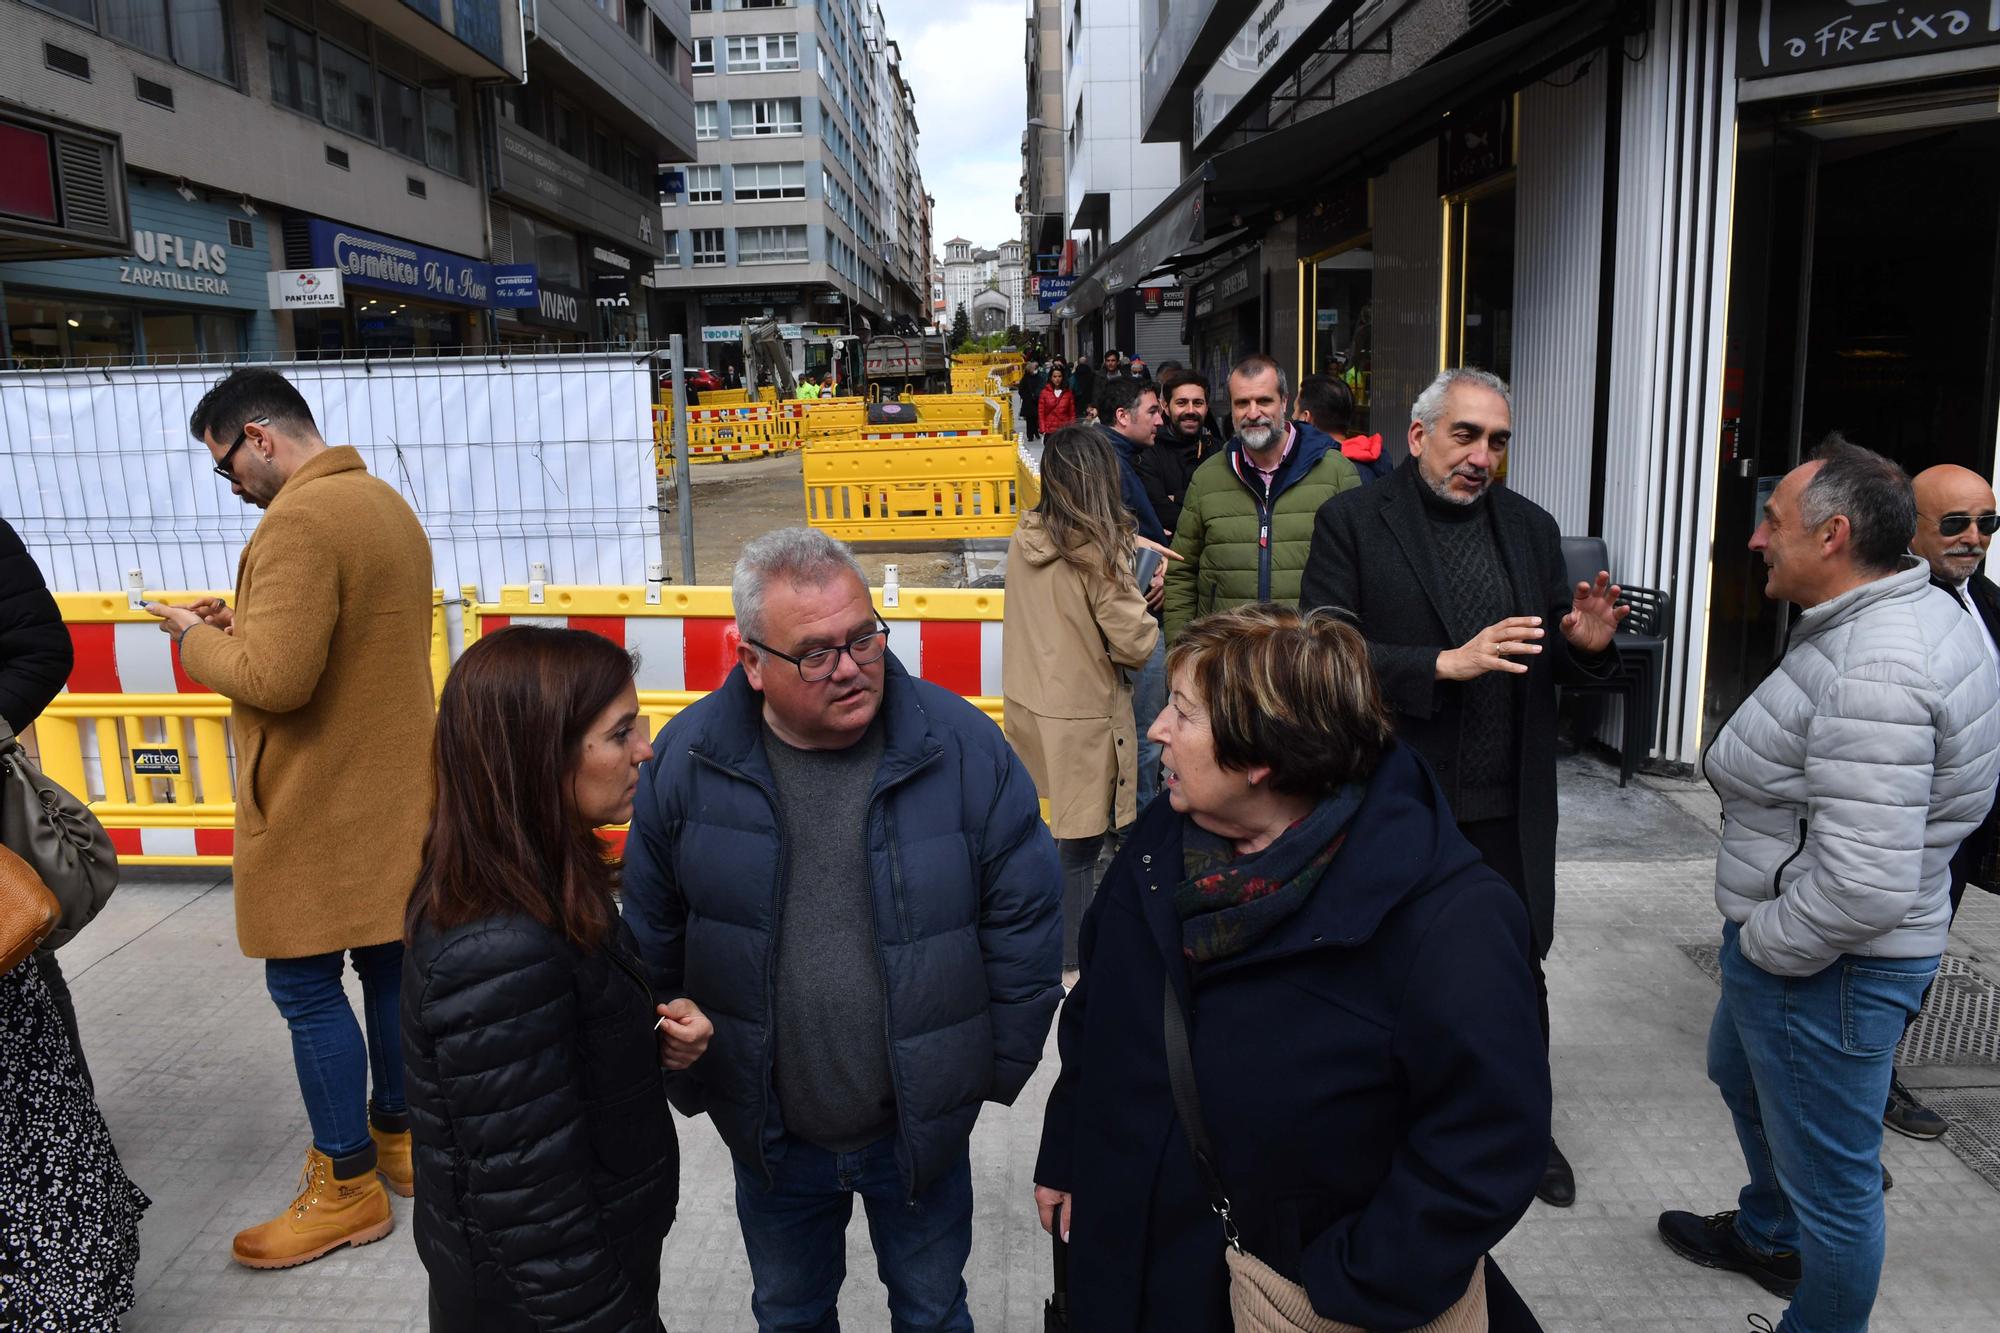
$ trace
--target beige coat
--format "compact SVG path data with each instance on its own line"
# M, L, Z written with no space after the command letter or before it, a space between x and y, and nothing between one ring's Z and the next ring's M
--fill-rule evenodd
M182 661L188 675L231 700L237 764L234 893L240 947L249 957L298 957L386 942L401 937L403 912L416 875L431 804L430 753L435 708L431 667L432 565L427 538L410 508L391 486L368 475L358 451L342 446L312 458L293 475L270 506L240 559L232 633L198 625L182 641Z
M1090 837L1130 823L1136 816L1136 731L1130 686L1119 666L1137 669L1148 660L1160 633L1133 578L1108 579L1097 568L1083 569L1059 556L1038 512L1023 513L1008 549L1003 640L1004 731L1049 806L1050 829L1056 838Z

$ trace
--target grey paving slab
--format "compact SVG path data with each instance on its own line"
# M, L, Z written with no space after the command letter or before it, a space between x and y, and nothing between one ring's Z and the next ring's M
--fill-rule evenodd
M1619 790L1615 772L1590 759L1566 760L1557 944L1550 958L1557 1134L1579 1170L1579 1204L1567 1211L1536 1204L1497 1254L1552 1333L1742 1330L1751 1311L1776 1320L1778 1304L1745 1279L1686 1266L1657 1241L1653 1220L1664 1207L1728 1208L1743 1174L1730 1122L1701 1065L1716 988L1678 946L1713 941L1719 930L1710 894L1714 837L1701 786L1648 777ZM408 1202L396 1201L397 1230L382 1242L285 1273L248 1273L228 1261L230 1237L289 1201L308 1136L283 1026L265 995L261 965L237 953L228 884L209 875L142 876L122 889L100 921L64 952L104 1110L131 1172L156 1200L144 1226L139 1302L125 1327L154 1333L424 1328L425 1278L410 1241ZM1899 1183L1888 1196L1889 1256L1874 1326L1880 1333L1993 1333L2000 1324L2000 1196L1941 1143L1919 1144L1891 1135L1884 1154ZM975 1322L985 1330L1038 1330L1051 1267L1047 1242L1033 1222L1031 1169L1055 1050L1015 1108L987 1108L973 1142L976 1206L970 1285ZM735 1224L729 1159L706 1120L678 1122L683 1152L682 1212L664 1251L664 1322L676 1333L749 1333L748 1270ZM842 1323L851 1330L885 1330L888 1319L859 1209L850 1231ZM1975 892L1961 915L1952 950L1969 960L2000 959L2000 901ZM1948 1085L1951 1071L1912 1070L1912 1080Z

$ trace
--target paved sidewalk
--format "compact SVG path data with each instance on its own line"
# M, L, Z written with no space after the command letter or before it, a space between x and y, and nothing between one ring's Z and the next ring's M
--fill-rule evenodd
M1680 945L1712 943L1719 929L1710 896L1715 808L1704 787L1660 781L1618 790L1613 770L1579 759L1566 764L1557 946L1550 959L1558 1137L1578 1168L1580 1203L1565 1212L1536 1204L1498 1254L1550 1331L1742 1330L1752 1310L1775 1319L1779 1306L1746 1279L1693 1268L1669 1254L1654 1236L1654 1216L1668 1206L1707 1212L1730 1206L1743 1172L1727 1115L1701 1068L1715 986ZM386 1241L286 1273L249 1273L228 1261L230 1237L290 1200L308 1134L292 1075L286 1032L265 994L261 966L237 954L228 881L194 874L150 874L124 887L98 922L64 951L102 1104L130 1171L155 1200L144 1229L139 1302L126 1328L214 1333L255 1330L424 1328L425 1276L410 1243L408 1202L396 1200L397 1231ZM2000 1323L2000 1195L1943 1143L1917 1144L1891 1135L1884 1152L1898 1183L1889 1196L1889 1257L1874 1326L1878 1333L1991 1333ZM1054 1054L1014 1109L988 1108L973 1144L978 1205L971 1289L975 1318L983 1330L1038 1330L1049 1273L1048 1244L1033 1222L1030 1176ZM706 1121L681 1121L683 1210L666 1248L663 1308L668 1329L696 1333L749 1331L747 1267L735 1226L727 1157ZM888 1326L863 1220L851 1228L843 1326L860 1332ZM2000 976L2000 900L1970 893L1952 948L1990 976ZM1993 1066L1913 1071L1912 1082L2000 1085Z

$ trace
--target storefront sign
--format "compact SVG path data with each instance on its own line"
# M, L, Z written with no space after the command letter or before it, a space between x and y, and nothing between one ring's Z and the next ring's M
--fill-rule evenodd
M1745 77L1759 77L2000 43L2000 5L1961 0L1956 4L1921 3L1916 0L1901 0L1892 6L1877 0L1743 0L1738 51L1739 73Z
M741 330L740 325L703 325L701 329L701 341L705 344L727 344L740 342Z
M1048 275L1040 277L1037 298L1038 309L1045 312L1052 310L1069 296L1077 281L1076 275Z
M1259 253L1252 251L1198 287L1194 312L1197 317L1205 317L1257 299L1261 295L1259 279L1260 269Z
M1309 28L1333 8L1337 0L1262 0L1194 91L1192 102L1193 142L1198 148L1266 77L1280 70L1289 52L1302 40Z
M603 267L614 269L622 273L629 273L632 268L632 262L630 258L615 251L599 246L592 246L590 253L592 262Z
M1150 315L1181 311L1185 306L1185 290L1178 287L1146 287L1140 289L1144 311Z
M1441 196L1463 193L1515 166L1514 142L1513 97L1507 96L1482 105L1462 109L1447 120L1440 136L1438 191Z
M646 198L592 171L536 137L502 120L496 127L498 143L496 195L506 201L559 218L585 230L631 246L652 261L665 256L659 241L660 217L658 198Z
M540 305L537 266L530 264L492 265L494 295L492 304L497 308L510 309L534 309Z
M115 258L74 259L0 266L0 281L119 300L169 302L177 305L246 310L264 310L271 296L265 279L270 261L264 219L243 214L233 197L228 203L182 199L173 186L134 179L126 184L132 227L130 252Z
M319 219L307 220L310 253L315 265L338 268L349 285L400 293L430 301L478 307L488 307L493 296L491 266L483 261Z
M339 309L345 306L344 286L340 270L331 268L271 271L267 276L267 292L270 309L292 310L329 308Z

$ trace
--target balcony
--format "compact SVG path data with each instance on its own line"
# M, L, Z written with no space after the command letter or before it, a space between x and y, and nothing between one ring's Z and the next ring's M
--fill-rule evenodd
M524 75L523 28L523 0L343 0L344 7L452 73L476 79L520 78Z

